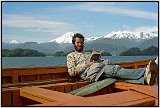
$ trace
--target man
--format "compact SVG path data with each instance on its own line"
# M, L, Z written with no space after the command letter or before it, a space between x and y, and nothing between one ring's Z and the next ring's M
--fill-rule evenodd
M156 81L156 79L158 72L158 68L155 62L154 61L150 61L146 69L144 68L136 69L138 70L132 69L125 69L121 67L118 65L114 65L108 61L106 60L100 63L99 63L95 61L90 62L91 55L90 53L84 52L83 53L84 43L84 36L78 33L77 33L73 35L72 42L73 46L74 44L75 52L71 52L71 53L67 55L67 62L68 72L70 75L71 76L76 76L76 75L80 76L81 79L88 80L92 82L100 80L101 78L105 79L104 78L112 77L117 79L120 80L132 83L143 84L154 85Z

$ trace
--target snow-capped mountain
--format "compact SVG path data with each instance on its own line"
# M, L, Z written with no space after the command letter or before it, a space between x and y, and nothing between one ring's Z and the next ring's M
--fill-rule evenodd
M123 39L125 38L137 40L146 39L152 39L154 37L158 37L158 34L154 32L147 33L141 32L124 31L119 30L121 31L114 31L110 33L109 33L106 35L99 37L95 37L85 38L85 42L87 42L99 39L100 38L104 38L119 39ZM64 34L64 35L57 38L49 41L49 42L53 42L60 43L60 44L63 43L72 43L72 38L74 35L74 33L72 32L68 32Z
M127 38L132 39L137 39L135 40L140 39L152 39L153 37L157 37L157 34L152 32L152 33L137 32L125 31L114 31L104 36L104 38L119 39Z
M155 46L158 47L158 33L154 32L147 33L136 33L124 31L116 31L118 32L113 32L108 34L104 36L98 37L85 38L85 42L89 42L85 45L85 49L88 50L94 49L95 50L102 50L102 49L110 52L115 55L116 55L123 51L132 47L137 47L141 49L145 49L151 46ZM72 41L72 36L75 34L71 32L67 32L66 34L55 39L51 40L48 42L38 44L37 42L30 42L20 43L15 40L11 41L10 43L6 43L2 42L2 49L14 49L18 48L27 49L32 49L49 54L54 51L54 52L61 51L69 52L73 50L73 46L70 44L62 44L65 43L71 43ZM131 38L129 39L120 39L122 38ZM156 37L157 38L152 38L152 37ZM113 39L108 39L108 38L112 38Z
M100 38L102 37L91 37L89 38L85 38L85 42L87 42L99 39Z
M74 33L70 32L65 33L64 35L57 38L49 41L50 42L63 43L72 43L72 38L74 35Z
M52 42L61 43L59 44L64 43L72 43L72 38L74 35L74 33L72 32L68 32L66 33L62 36L59 37L55 39L50 40L49 42ZM85 42L87 42L99 39L100 38L102 37L91 37L89 38L85 38Z
M9 44L17 44L20 43L15 40L11 40L13 41L9 42Z

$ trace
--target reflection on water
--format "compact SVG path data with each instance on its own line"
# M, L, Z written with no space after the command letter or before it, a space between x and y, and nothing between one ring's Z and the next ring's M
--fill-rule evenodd
M155 58L158 56L103 56L102 59L108 59L112 62L129 62L132 61L130 62L138 60L143 60L148 59Z

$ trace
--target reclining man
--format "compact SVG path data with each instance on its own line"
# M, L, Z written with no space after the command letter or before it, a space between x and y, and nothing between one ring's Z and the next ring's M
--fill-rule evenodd
M68 72L70 75L71 76L76 76L78 75L81 79L86 80L90 80L88 81L93 82L104 79L105 78L115 78L121 81L125 81L130 83L143 84L154 85L156 82L157 77L158 73L158 58L156 59L157 63L156 65L155 61L150 61L146 68L132 69L127 69L123 68L118 65L113 65L110 61L106 60L102 61L103 62L90 61L91 55L90 53L84 52L83 53L84 43L84 37L82 34L76 33L74 35L72 39L72 43L75 49L75 52L71 52L71 53L67 55L67 62Z

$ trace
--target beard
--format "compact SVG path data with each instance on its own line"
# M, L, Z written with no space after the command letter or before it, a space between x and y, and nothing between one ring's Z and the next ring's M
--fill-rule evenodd
M79 48L78 47L74 45L75 50L78 52L82 52L83 50L83 46Z

